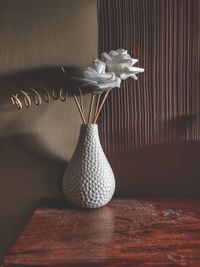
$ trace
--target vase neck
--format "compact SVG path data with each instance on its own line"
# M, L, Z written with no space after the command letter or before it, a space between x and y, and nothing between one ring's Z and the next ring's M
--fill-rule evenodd
M78 144L79 143L85 142L86 138L88 142L88 143L92 143L96 140L97 143L100 142L99 138L98 125L96 124L82 124L81 126L79 140Z
M98 125L96 124L82 124L81 127L80 134L87 135L87 133L89 133L93 132L93 133L98 135Z

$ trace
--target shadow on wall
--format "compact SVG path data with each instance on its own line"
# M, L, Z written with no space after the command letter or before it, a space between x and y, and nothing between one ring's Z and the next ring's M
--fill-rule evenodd
M24 89L32 87L45 81L55 83L63 80L63 74L53 69L42 69L16 74L18 73L8 75L0 78L0 83L2 91L0 101L1 105L0 110L0 177L0 255L1 257L22 230L24 226L41 199L56 196L62 196L61 185L62 177L68 161L72 155L79 133L80 119L73 100L70 96L66 102L52 100L48 105L45 103L38 107L34 105L28 109L18 110L13 107L9 98L12 93L16 93L20 89Z
M0 166L1 180L0 193L1 197L0 206L0 243L1 249L5 248L11 244L6 240L15 239L16 237L16 229L18 229L18 233L22 231L24 222L30 217L33 210L38 204L38 201L45 196L46 197L61 193L61 179L66 167L66 162L62 161L54 156L49 154L49 151L43 151L39 150L40 145L39 140L35 134L29 135L9 136L0 140L1 153L0 158L1 165Z
M139 148L133 147L129 149L119 151L114 153L110 152L109 157L112 166L116 174L117 184L117 190L116 194L120 196L131 197L200 197L200 142L193 140L192 132L197 130L198 124L196 115L191 116L182 116L164 123L163 130L158 133L154 133L160 141L157 145L155 140L154 144Z
M32 88L36 88L34 89L40 88L46 84L56 85L61 86L66 85L66 81L65 76L62 71L60 66L56 67L51 67L45 68L33 69L17 72L10 73L8 74L0 75L1 92L1 96L0 100L1 104L7 102L8 102L9 97L11 94L15 94L20 90L25 90ZM69 72L70 70L72 68L69 68Z
M116 153L110 155L110 161L112 166L115 166L114 171L116 173L117 185L117 194L121 196L132 197L200 197L199 187L200 189L200 142L187 142L185 143L174 143L154 146L146 148L129 150Z
M69 78L71 72L78 68L65 66L65 75L60 66L56 67L50 67L28 70L13 73L9 74L0 75L0 92L1 90L0 99L0 112L10 111L12 104L11 100L11 96L17 96L21 103L24 110L27 109L24 95L19 91L23 91L29 95L31 102L31 106L37 105L34 102L38 103L38 96L29 90L34 88L39 94L41 98L42 102L39 106L41 110L41 104L44 104L43 109L47 107L47 103L57 100L61 105L61 101L66 103L70 101L74 94L79 95L79 91L78 87L73 83L71 83ZM85 101L87 101L87 91L82 91ZM48 92L48 96L44 91L44 88ZM63 90L60 96L59 95L61 89ZM55 93L53 92L55 89Z

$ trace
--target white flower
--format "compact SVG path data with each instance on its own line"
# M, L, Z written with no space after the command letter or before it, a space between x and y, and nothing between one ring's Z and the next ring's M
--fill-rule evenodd
M144 70L143 68L133 67L133 66L137 61L138 63L138 59L134 59L130 57L130 55L126 52L128 51L123 49L119 49L115 51L113 50L110 51L109 54L105 52L103 54L102 52L101 58L106 64L107 68L109 72L114 72L120 79L124 80L130 77L136 80L139 78L136 75L136 74L144 72Z
M116 73L111 72L107 72L105 71L106 67L106 64L100 60L96 59L94 64L93 66L82 69L74 73L74 75L70 78L77 83L82 87L88 88L89 89L94 93L99 93L103 91L117 87L119 88L120 87L121 79L114 74Z

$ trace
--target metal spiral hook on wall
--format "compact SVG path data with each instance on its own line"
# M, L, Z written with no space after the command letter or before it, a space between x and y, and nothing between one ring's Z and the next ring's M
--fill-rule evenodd
M49 103L49 102L51 99L58 100L58 99L64 102L65 101L67 100L68 94L67 89L62 88L58 88L54 87L50 89L49 87L42 87L41 89L37 89L31 88L29 90L25 91L24 90L20 90L15 94L11 95L10 100L11 98L12 105L19 109L23 109L24 106L28 108L30 108L32 106L32 102L33 103L37 106L41 105L43 101L44 102Z

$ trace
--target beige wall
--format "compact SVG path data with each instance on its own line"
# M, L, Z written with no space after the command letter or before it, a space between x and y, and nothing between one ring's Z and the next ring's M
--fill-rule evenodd
M0 256L4 253L21 231L39 200L46 197L57 196L61 194L61 180L67 162L71 156L78 136L80 121L74 102L71 98L66 102L53 101L49 104L44 104L39 107L34 106L29 109L17 110L10 105L9 95L18 89L36 85L44 81L56 82L64 79L59 70L54 68L61 65L78 66L88 66L97 55L97 33L96 0L0 0Z

